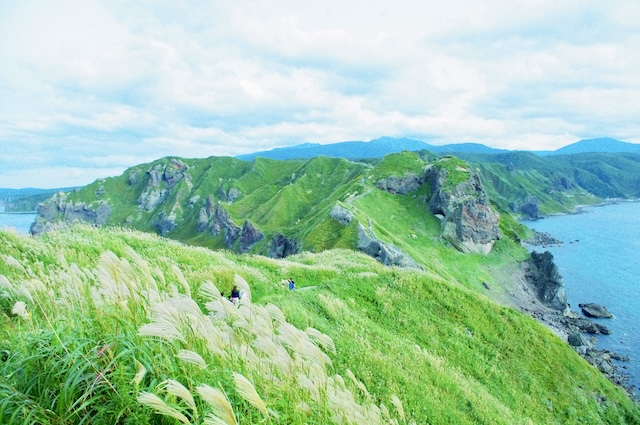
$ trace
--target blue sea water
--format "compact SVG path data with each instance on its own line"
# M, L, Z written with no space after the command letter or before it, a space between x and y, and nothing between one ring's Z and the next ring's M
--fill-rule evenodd
M572 310L581 312L577 304L593 302L604 306L614 315L614 319L604 319L594 320L612 329L612 335L598 335L597 348L610 350L629 357L630 362L617 362L629 376L629 384L635 387L637 392L640 387L640 202L623 202L615 204L586 208L579 214L548 217L541 220L524 222L527 226L540 232L546 232L564 243L553 247L536 247L536 251L550 251L563 279L568 300Z
M36 214L32 213L16 214L18 213L0 213L0 229L7 227L16 229L20 233L24 234L28 234L31 225L35 220Z

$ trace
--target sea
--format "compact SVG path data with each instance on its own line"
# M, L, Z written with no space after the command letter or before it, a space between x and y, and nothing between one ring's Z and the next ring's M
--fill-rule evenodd
M0 212L0 230L6 227L15 229L22 234L29 234L31 224L35 221L36 215L35 213L10 213Z
M535 231L547 233L563 242L557 246L535 247L537 252L550 251L562 277L571 310L581 313L579 303L596 303L604 306L614 315L613 319L591 319L612 329L611 335L598 335L596 348L607 349L630 358L630 362L616 362L629 377L628 384L635 388L636 393L640 392L640 202L620 202L600 206L583 208L576 214L553 216L539 220L522 222Z

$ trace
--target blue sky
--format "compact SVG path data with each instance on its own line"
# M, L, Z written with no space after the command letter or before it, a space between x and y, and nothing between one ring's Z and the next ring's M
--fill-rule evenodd
M325 143L373 139L383 136L415 138L435 145L473 141L498 148L534 150L555 149L584 138L607 136L640 144L640 1L404 1L227 1L22 0L0 2L0 187L62 187L87 184L97 178L121 174L128 167L165 156L204 157L215 155L235 155L308 142Z

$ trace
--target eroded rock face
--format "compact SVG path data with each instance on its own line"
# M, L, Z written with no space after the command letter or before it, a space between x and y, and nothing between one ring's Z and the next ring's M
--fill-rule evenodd
M385 179L376 182L376 186L380 189L387 191L393 194L405 194L417 190L425 181L427 177L426 174L417 175L412 173L409 173L401 177L395 176L390 176Z
M151 212L164 201L173 187L183 179L190 177L187 173L188 166L182 161L172 158L169 164L156 164L150 168L147 172L149 176L149 180L146 187L137 200L138 205L138 209ZM134 179L137 182L137 173ZM129 178L131 183L131 174Z
M397 248L383 243L368 233L362 225L358 225L358 236L357 249L372 257L383 264L389 266L395 266L421 268L416 262Z
M243 253L248 251L250 247L256 243L264 238L264 234L253 224L247 220L243 225L240 236L240 249Z
M106 201L101 201L93 206L80 202L75 202L67 201L67 195L62 192L56 194L48 200L41 203L37 206L37 217L29 232L35 235L60 227L55 222L69 222L80 221L96 225L102 225L107 223L111 216L111 209Z
M223 235L226 248L231 248L234 243L238 238L242 230L232 219L226 210L222 206L218 205L215 208L213 217L209 225L210 232L214 235Z
M461 252L489 253L495 242L503 236L499 226L500 216L490 205L489 199L477 173L469 169L469 178L452 187L448 182L447 169L433 166L428 168L427 173L433 189L433 194L429 202L429 208L432 213L442 216L442 236Z
M546 306L562 312L567 315L570 312L562 279L553 260L553 255L548 251L541 253L533 251L529 260L524 265L526 278L530 285L534 288L537 298Z
M337 221L341 224L346 226L351 223L355 216L351 211L344 207L338 204L336 204L332 209L330 213L331 218Z
M281 234L277 234L279 235L274 236L272 240L268 256L272 258L284 258L290 255L298 254L299 250L299 246L298 241L288 238Z

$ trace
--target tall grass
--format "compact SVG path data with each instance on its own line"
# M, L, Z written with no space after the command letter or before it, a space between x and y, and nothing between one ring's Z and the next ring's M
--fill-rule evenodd
M0 422L55 424L67 423L168 422L175 421L187 424L216 423L307 423L311 418L324 423L355 423L366 417L367 423L383 423L379 408L369 400L360 400L333 370L330 355L336 355L335 345L329 336L313 328L302 330L290 324L277 306L252 304L250 287L242 277L234 275L232 281L246 292L239 307L221 296L213 281L201 282L196 296L177 263L163 257L164 268L150 263L129 246L123 246L121 258L111 251L102 252L92 266L73 263L65 259L65 253L45 244L38 244L31 252L18 248L22 255L39 257L39 261L25 268L20 260L6 253L1 276L4 330L2 334L3 359L0 386ZM70 245L81 235L69 233Z
M528 318L494 303L436 272L387 268L365 256L345 250L300 255L281 260L214 252L127 230L78 227L67 233L51 233L35 240L0 231L0 423L66 424L70 423L191 424L416 423L503 424L550 423L640 423L640 409L554 335ZM233 285L241 286L247 295L237 307L219 294L228 293ZM291 292L279 282L284 277L294 277L299 288Z

